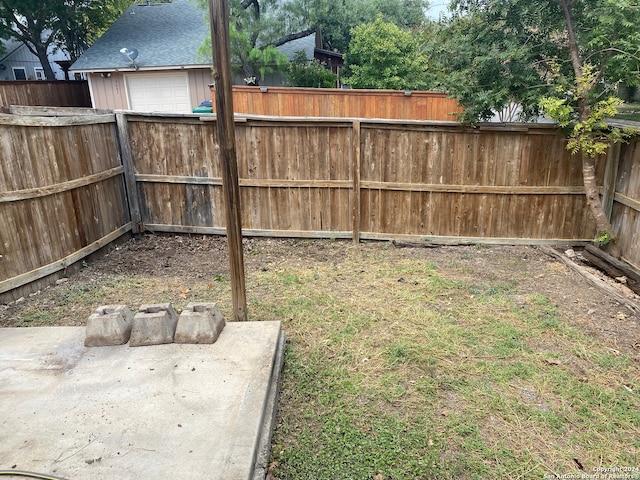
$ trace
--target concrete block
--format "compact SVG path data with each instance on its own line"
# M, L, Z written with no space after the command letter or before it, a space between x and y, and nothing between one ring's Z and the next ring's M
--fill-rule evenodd
M157 304L142 305L134 317L129 346L143 346L173 343L178 317L171 303Z
M89 316L86 327L85 346L89 347L119 345L125 344L129 340L131 333L133 321L133 314L126 305L107 305L98 307L94 313Z
M188 304L179 317L174 339L176 343L212 344L217 340L225 325L225 320L216 303L199 303L193 302Z

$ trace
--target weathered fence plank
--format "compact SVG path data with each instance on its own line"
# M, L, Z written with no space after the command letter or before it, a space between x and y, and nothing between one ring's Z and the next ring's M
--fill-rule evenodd
M81 118L48 118L21 116L18 122L10 115L2 115L0 119L0 223L0 294L58 271L107 244L130 229L129 215L122 176L123 168L120 163L114 135L113 116L106 116L111 122L105 122L105 116L89 116Z
M353 121L353 143L354 147L353 154L351 161L353 168L352 178L353 180L353 189L351 201L353 211L352 214L352 220L353 240L357 245L360 241L361 206L361 186L360 182L361 174L361 125L359 121Z
M596 234L584 198L580 161L565 150L565 139L553 127L535 125L464 127L446 122L384 121L379 120L272 118L245 116L236 126L238 167L244 235L313 238L396 239L436 243L585 244ZM211 128L212 115L206 121L194 116L117 113L126 125L126 135L120 134L121 152L117 152L116 126L103 115L65 125L53 119L35 119L34 125L0 121L0 272L0 283L30 272L47 273L49 266L62 266L70 256L133 223L152 231L215 234L225 234L225 221L216 134ZM640 263L640 149L637 139L621 148L611 216L625 260L637 267ZM597 177L604 186L606 161L598 159ZM139 202L138 214L132 206Z
M120 160L123 165L124 176L127 196L132 224L132 233L139 233L142 229L142 220L138 198L138 194L133 165L130 142L127 119L123 113L117 113L116 117L117 138Z
M618 172L611 221L614 230L618 236L618 240L624 259L640 270L640 212L640 140L636 140L622 146L618 168Z
M328 237L351 231L353 236L389 235L450 236L538 239L543 238L585 241L592 237L594 227L584 206L580 164L565 149L565 139L552 128L541 126L527 126L465 129L448 124L400 123L358 121L359 131L351 119L274 119L246 117L237 127L240 185L243 204L243 225L244 229L286 232L325 232ZM224 228L219 199L220 182L215 149L205 142L199 126L170 123L166 118L156 124L148 116L142 123L131 119L130 124L145 126L132 129L136 178L145 199L148 217L142 221L155 225L185 225L185 191L169 184L210 185L198 195L199 204L209 203L211 212L204 211L196 226L206 227L203 221L211 219L210 228ZM197 154L188 146L196 147L204 153ZM361 211L355 223L354 209ZM359 196L358 206L352 203Z
M63 81L59 80L53 81L40 80L36 81L4 81L0 82L0 107L8 107L12 105L37 106L62 107L91 107L91 100L87 81Z

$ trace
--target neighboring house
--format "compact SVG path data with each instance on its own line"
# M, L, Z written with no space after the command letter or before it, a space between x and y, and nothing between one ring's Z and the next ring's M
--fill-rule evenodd
M337 86L341 87L340 76L340 71L343 66L344 62L342 53L339 53L334 51L323 49L323 38L320 29L317 30L315 40L315 46L313 54L313 58L321 62L337 76Z
M209 34L205 13L188 0L174 0L170 3L149 3L132 5L71 67L70 72L87 74L93 107L103 109L122 109L138 111L190 112L204 100L209 100L211 96L209 85L213 83L210 59L199 53L199 49ZM315 34L292 42L278 48L292 59L295 50L304 49L312 59L315 43ZM268 76L262 83L266 85L280 85L282 80ZM121 52L122 48L136 53L128 57ZM237 78L234 83L242 83L242 78Z
M4 53L0 54L0 81L28 80L45 80L45 73L38 57L31 52L24 43L11 39L9 40L0 40L3 48L1 49ZM49 60L57 80L65 80L65 74L63 70L55 61L63 62L68 61L68 57L65 52L55 47L51 47L49 53Z

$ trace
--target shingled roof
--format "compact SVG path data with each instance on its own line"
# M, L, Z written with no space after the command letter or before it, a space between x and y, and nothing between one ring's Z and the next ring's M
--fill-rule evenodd
M205 13L188 0L174 0L170 3L150 3L130 6L121 17L71 66L70 70L80 72L93 72L131 69L131 64L120 52L121 48L135 49L139 52L135 63L140 70L152 70L169 68L200 67L210 65L211 60L198 53L200 47L209 34ZM308 36L280 46L278 50L292 59L296 50L304 50L308 58L313 58L313 49L315 45L315 32Z
M131 68L129 61L119 52L123 48L139 50L135 64L141 69L153 69L171 67L189 67L206 66L212 62L200 55L197 51L209 34L204 11L199 9L188 0L174 0L170 3L154 3L130 6L125 12L70 68L75 71L93 71L127 69Z
M12 39L0 39L0 52L3 52L0 58L0 62L4 61L5 59L9 57L16 52L16 50L25 45L20 41Z

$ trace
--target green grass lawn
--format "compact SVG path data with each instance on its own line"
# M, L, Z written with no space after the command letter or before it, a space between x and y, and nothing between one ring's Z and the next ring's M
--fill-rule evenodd
M640 446L640 385L638 365L625 356L603 348L592 338L565 322L549 298L535 292L521 296L514 285L502 281L458 280L446 265L439 266L427 261L407 261L397 264L367 264L360 275L328 266L309 271L291 270L262 273L255 281L268 290L267 301L254 301L250 309L260 317L281 318L289 339L282 387L280 415L273 443L273 475L280 479L379 479L542 478L546 473L559 475L602 466L638 466Z

